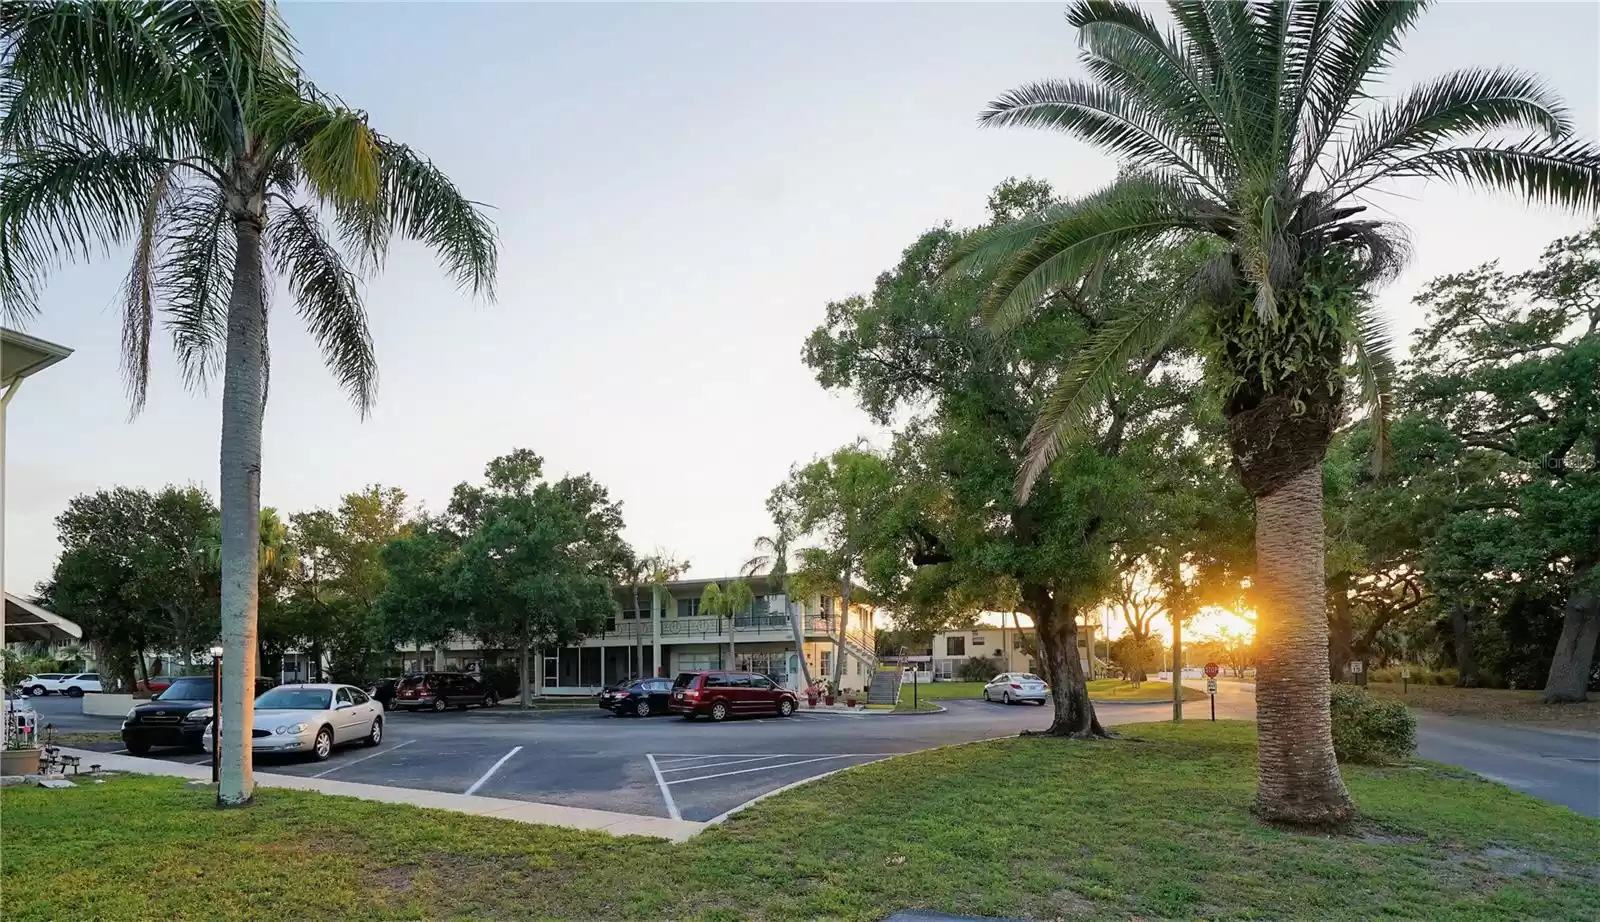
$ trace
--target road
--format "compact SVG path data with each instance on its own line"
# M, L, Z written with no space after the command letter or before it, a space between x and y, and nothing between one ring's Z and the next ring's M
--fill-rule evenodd
M341 749L327 763L257 759L260 770L386 785L502 797L639 814L707 821L780 787L849 766L937 746L1003 736L1047 726L1050 715L1046 708L957 700L943 714L904 716L798 713L797 717L687 723L672 717L616 719L598 708L533 717L509 708L441 714L391 714L383 747ZM1514 788L1592 816L1600 816L1600 737L1489 725L1452 718L1424 716L1419 720L1419 756L1458 765ZM81 716L79 701L53 697L34 702L43 719L63 730L116 729L119 721ZM1254 688L1247 683L1219 683L1218 718L1254 719ZM1097 711L1107 725L1167 719L1171 704L1103 704ZM156 757L205 762L204 755L157 750ZM1207 702L1187 702L1186 718L1205 719Z

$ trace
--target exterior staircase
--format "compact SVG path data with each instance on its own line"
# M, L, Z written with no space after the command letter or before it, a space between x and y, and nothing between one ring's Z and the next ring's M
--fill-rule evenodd
M894 705L898 704L902 673L899 668L893 669L881 669L874 672L867 698L867 703L875 705Z

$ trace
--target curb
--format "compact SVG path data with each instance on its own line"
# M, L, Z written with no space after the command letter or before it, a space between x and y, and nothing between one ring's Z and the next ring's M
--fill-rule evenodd
M905 718L908 717L917 717L932 716L943 713L947 713L949 709L944 706L935 704L933 710L911 711L895 711L893 710L882 712L882 716L897 717Z

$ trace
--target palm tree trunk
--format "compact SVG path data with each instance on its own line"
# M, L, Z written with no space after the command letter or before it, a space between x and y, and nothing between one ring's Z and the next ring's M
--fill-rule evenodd
M256 657L260 515L259 502L265 371L265 325L260 223L247 219L235 222L236 257L227 315L220 458L221 535L221 619L223 643L220 786L218 792L219 806L246 805L253 796L252 734Z
M1255 810L1265 821L1305 826L1327 826L1348 820L1353 808L1338 769L1331 734L1322 479L1321 466L1313 464L1256 500L1257 580L1261 597L1258 636L1261 653L1256 686L1259 742L1258 751L1259 784Z
M1344 681L1352 657L1353 647L1353 628L1348 591L1349 574L1340 573L1331 580L1329 588L1332 612L1330 620L1330 680L1335 683Z
M793 633L795 654L799 672L800 683L796 690L802 691L811 687L812 682L805 656L803 618L800 606L788 597L788 587L784 587L784 595Z

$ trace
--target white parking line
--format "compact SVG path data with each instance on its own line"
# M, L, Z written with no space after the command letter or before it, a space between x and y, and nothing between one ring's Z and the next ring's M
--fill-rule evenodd
M524 747L519 745L511 749L507 754L503 756L482 776L463 793L467 795L472 795L506 762Z
M858 754L848 754L817 757L806 759L801 761L759 766L754 768L737 770L690 778L684 778L671 781L663 781L663 785L672 785L695 782L748 773L791 767L823 761L847 758L853 758L862 757ZM658 781L661 780L658 773Z
M320 778L345 767L363 762L394 751L416 742L416 740L408 740L351 761L339 763L311 776L313 778Z
M701 762L691 765L679 767L659 769L661 774L711 768L718 768L724 766L785 757L780 755L761 755L734 759L722 762Z
M681 816L668 788L668 784L664 779L653 755L647 753L647 758L664 799L670 818L676 820L681 820Z

